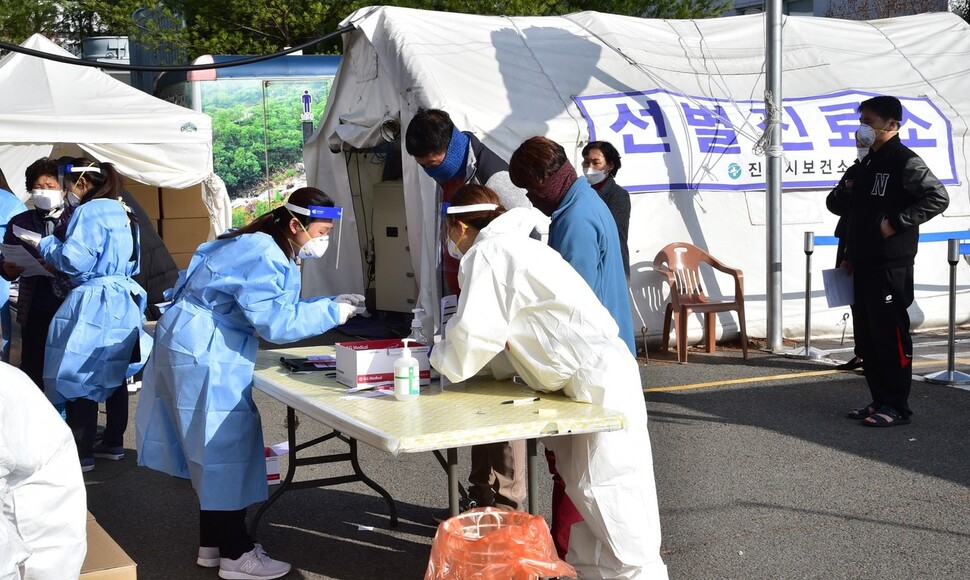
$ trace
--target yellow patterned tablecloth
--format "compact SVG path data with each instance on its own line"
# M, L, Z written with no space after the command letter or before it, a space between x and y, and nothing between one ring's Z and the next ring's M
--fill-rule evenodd
M260 351L257 357L254 379L255 387L292 408L342 433L392 454L424 452L493 442L561 435L618 430L623 427L623 414L593 405L575 402L559 394L539 393L509 381L476 379L441 390L436 380L422 389L422 395L411 401L398 401L391 395L375 397L348 397L345 386L323 372L293 373L279 365L280 357L297 358L318 354L333 354L333 347L303 347ZM539 402L522 405L502 404L501 401L539 395Z

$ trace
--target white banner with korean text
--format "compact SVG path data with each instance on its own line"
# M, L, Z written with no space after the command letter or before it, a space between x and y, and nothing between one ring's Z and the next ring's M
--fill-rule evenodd
M718 99L690 96L658 89L649 91L618 93L575 97L575 102L588 122L590 139L607 141L616 146L622 157L622 169L618 182L630 192L700 189L729 191L765 189L765 157L753 153L753 146L765 129L765 105L763 101ZM784 99L782 109L783 172L782 187L815 189L832 188L856 157L855 132L859 126L858 104L876 94L859 91L845 91L826 95ZM900 98L904 112L899 136L903 143L919 154L944 185L958 184L950 122L929 98L905 98Z

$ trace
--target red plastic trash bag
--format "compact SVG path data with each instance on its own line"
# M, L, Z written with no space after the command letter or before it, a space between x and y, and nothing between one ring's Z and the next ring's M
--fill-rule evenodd
M525 580L540 577L577 577L574 568L558 558L548 526L543 517L522 512L487 507L473 509L451 518L439 525L433 543L425 580Z

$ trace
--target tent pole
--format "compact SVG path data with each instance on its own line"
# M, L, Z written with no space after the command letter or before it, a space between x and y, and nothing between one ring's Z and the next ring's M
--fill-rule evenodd
M781 187L783 146L782 141L782 69L781 65L782 51L782 0L766 0L766 94L766 128L769 133L769 141L766 150L766 212L767 222L766 347L770 352L779 352L782 347L782 226Z

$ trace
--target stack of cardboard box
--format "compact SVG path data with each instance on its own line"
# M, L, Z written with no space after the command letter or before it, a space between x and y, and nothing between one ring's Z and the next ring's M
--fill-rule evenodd
M209 213L202 200L202 185L198 184L185 189L160 188L135 182L125 178L124 187L140 204L152 220L152 224L161 237L179 268L183 269L187 267L191 257L199 245L207 241L210 229Z
M202 200L202 185L198 184L184 189L160 188L160 204L161 216L159 233L180 269L186 268L193 254L199 245L207 241L210 229L209 213Z

